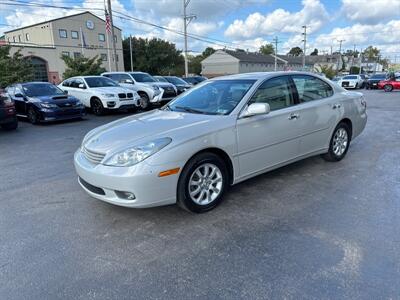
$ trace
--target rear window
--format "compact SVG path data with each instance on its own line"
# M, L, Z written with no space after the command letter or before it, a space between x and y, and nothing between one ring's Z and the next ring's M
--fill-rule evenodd
M342 79L347 80L345 79L350 80L355 80L359 78L356 76L346 76Z

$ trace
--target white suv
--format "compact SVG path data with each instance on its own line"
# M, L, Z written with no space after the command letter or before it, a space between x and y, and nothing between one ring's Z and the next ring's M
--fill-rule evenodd
M140 96L134 91L120 86L112 80L101 76L82 76L78 77L74 77L64 80L59 86L62 90L66 91L71 95L79 99L86 107L91 108L94 114L99 115L103 115L106 109L110 109L114 110L121 109L126 109L133 111L139 107L140 103Z
M359 75L347 75L343 77L336 83L340 86L344 88L355 88L353 89L362 88L364 85L364 79Z

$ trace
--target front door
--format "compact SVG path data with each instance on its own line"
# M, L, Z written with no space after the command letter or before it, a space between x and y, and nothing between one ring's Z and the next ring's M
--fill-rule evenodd
M22 86L16 85L12 92L11 96L14 101L16 109L18 115L26 115L27 98L25 97L21 87Z
M267 80L260 86L251 99L249 103L268 103L271 109L270 113L263 115L259 115L246 118L238 118L237 125L238 157L240 168L240 179L245 178L291 160L298 156L299 144L298 114L294 96L294 87L288 76L281 76Z

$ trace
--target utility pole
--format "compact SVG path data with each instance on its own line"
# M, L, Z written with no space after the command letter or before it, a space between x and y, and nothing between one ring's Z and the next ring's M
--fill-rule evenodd
M338 40L339 44L339 56L337 64L337 71L339 71L339 64L341 60L342 56L341 50L342 48L342 42L346 41L344 40Z
M350 72L354 64L355 54L356 49L356 45L354 43L353 52L351 63L350 70Z
M131 72L133 72L133 60L132 45L132 37L130 34L130 58Z
M307 27L308 26L304 25L301 27L305 30L304 31L302 34L304 37L302 41L304 42L303 49L303 54L302 63L303 71L305 70L305 66L306 52L306 48L307 32Z
M185 77L188 77L188 61L187 57L188 53L187 36L187 27L192 20L196 18L196 16L194 15L187 15L187 14L186 10L188 5L190 2L190 0L183 0L183 12L184 34L184 55L185 73ZM107 0L109 1L111 0Z
M113 53L115 65L115 70L118 71L117 53L116 49L115 34L113 22L112 11L111 4L111 0L107 0L107 4L110 21L111 30L112 36L112 43ZM122 57L121 58L122 60Z
M278 49L277 51L278 47L278 37L276 36L274 40L273 40L275 44L275 48L274 63L274 70L276 73L277 69L277 61Z
M360 56L360 61L359 74L361 74L362 66L363 53L363 49L361 47Z

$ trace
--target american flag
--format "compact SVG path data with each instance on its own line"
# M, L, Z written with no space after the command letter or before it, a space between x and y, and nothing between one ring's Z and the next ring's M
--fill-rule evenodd
M110 16L107 11L106 9L105 11L105 27L107 34L111 34L111 25Z

